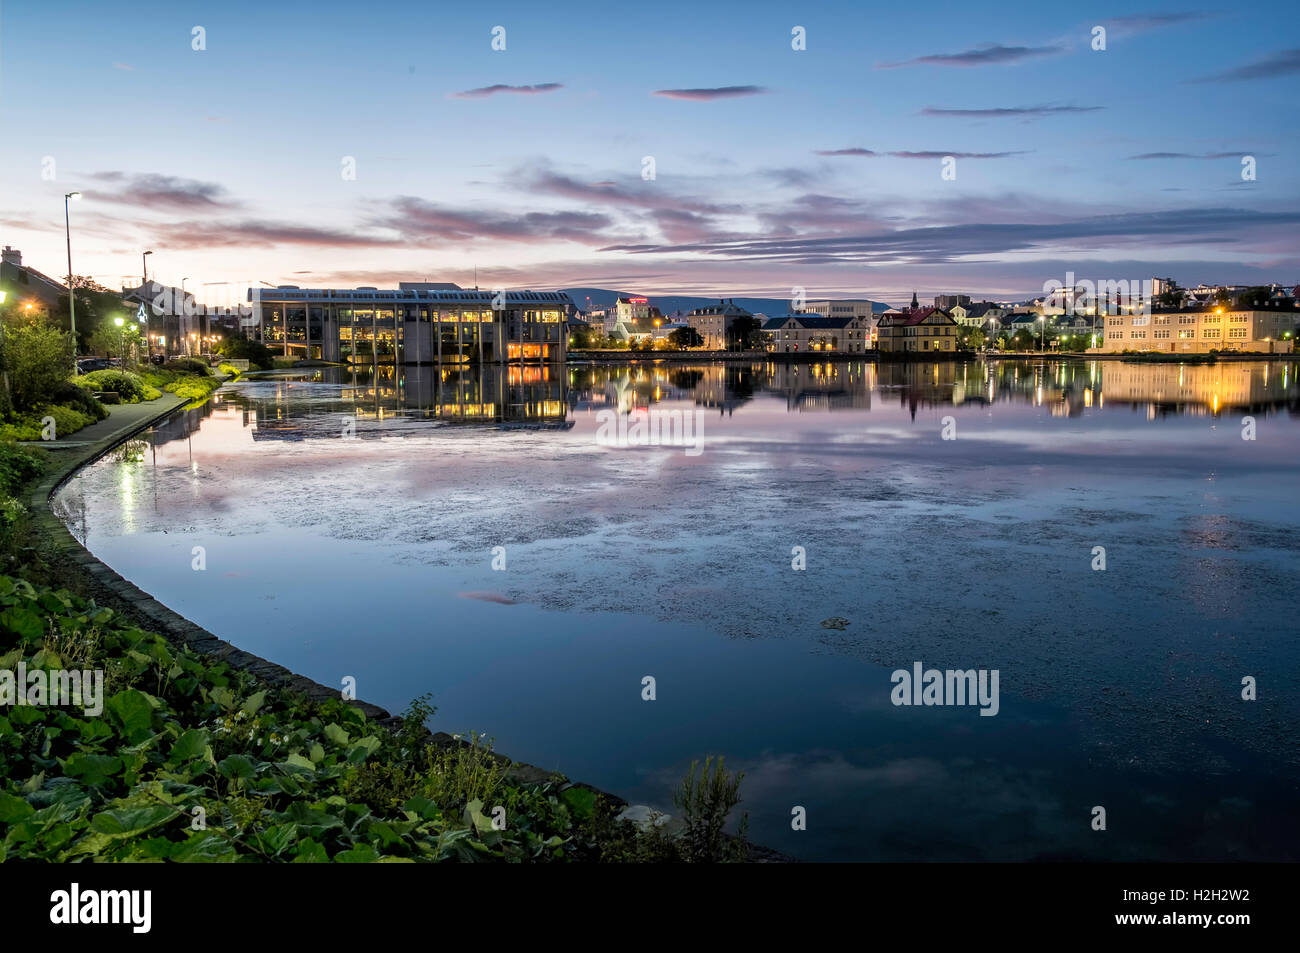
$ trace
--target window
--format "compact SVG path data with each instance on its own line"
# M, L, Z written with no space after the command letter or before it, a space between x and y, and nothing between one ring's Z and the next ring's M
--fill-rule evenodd
M1154 323L1157 325L1169 325L1169 316L1159 316L1154 319Z
M1220 328L1206 328L1203 332L1203 336L1208 339L1216 339L1220 337Z
M1178 335L1179 339L1191 339L1195 337L1195 332L1192 330L1179 330Z
M1247 338L1247 329L1243 328L1231 328L1229 331L1228 337L1233 338Z
M1153 338L1162 339L1166 339L1170 337L1171 333L1169 330L1155 330L1153 333Z

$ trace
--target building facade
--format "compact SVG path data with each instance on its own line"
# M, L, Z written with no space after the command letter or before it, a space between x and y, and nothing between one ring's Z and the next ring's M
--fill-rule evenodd
M570 297L561 292L455 290L426 283L402 282L397 290L362 288L349 290L282 288L249 290L249 298L254 310L254 337L288 356L364 364L465 362L470 361L564 361L567 342L567 319L574 309Z
M976 304L956 305L947 310L959 325L974 328L981 328L991 321L996 321L1000 323L1007 313L1006 309L1000 305L989 302L983 302Z
M934 307L945 310L951 311L954 307L967 305L971 304L971 296L963 294L942 294L934 297Z
M882 353L912 353L955 352L957 324L949 312L941 308L918 308L907 309L894 316L883 317L877 329L877 349Z
M654 321L661 319L660 310L650 305L648 298L641 296L618 297L614 308L606 310L604 328L606 337L612 340L634 342L653 336Z
M813 314L829 318L840 318L849 317L865 319L871 332L868 345L874 348L875 311L873 302L869 299L822 299L805 301L795 313Z
M804 313L769 319L762 327L764 346L768 352L779 353L831 352L848 353L861 353L871 348L872 322L868 316L825 317Z
M1126 351L1146 351L1193 354L1214 351L1249 351L1267 353L1291 353L1300 312L1300 302L1288 298L1249 309L1218 307L1199 309L1157 309L1145 314L1107 315L1104 319L1104 338L1093 351L1100 353L1118 353Z
M693 309L684 316L684 320L700 334L704 341L703 348L710 350L724 350L734 343L735 326L738 319L753 319L752 313L745 309L735 305L731 300L720 300L718 305Z

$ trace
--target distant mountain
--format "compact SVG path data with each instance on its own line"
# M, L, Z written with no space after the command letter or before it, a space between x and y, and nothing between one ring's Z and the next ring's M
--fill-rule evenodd
M642 294L638 292L618 291L600 288L567 288L562 290L569 295L579 309L583 310L614 307L617 297L644 296L665 315L685 314L692 309L716 305L723 299L718 297ZM737 306L754 313L761 313L771 317L782 316L791 312L791 299L737 297L728 299ZM884 312L890 305L873 301L873 310L877 313Z

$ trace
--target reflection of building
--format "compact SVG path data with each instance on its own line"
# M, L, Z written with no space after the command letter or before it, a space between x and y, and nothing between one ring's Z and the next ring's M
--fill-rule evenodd
M1229 410L1251 410L1294 400L1298 389L1293 367L1288 364L1271 364L1260 362L1221 362L1211 365L1178 365L1107 362L1102 365L1102 395L1106 403L1130 403L1148 406L1151 413L1173 410L1182 413L1193 411L1215 414Z
M250 290L249 297L258 313L258 329L262 340L273 348L283 348L286 354L363 364L525 360L560 361L566 357L566 320L574 305L563 292L463 290L442 284L403 282L396 291L365 288L346 290L283 288Z
M1096 350L1101 353L1114 353L1126 351L1148 351L1170 353L1207 353L1211 351L1254 351L1270 353L1290 353L1300 311L1300 303L1292 299L1269 300L1248 310L1220 307L1199 309L1153 310L1149 313L1105 316L1104 340Z
M861 353L870 348L872 331L870 315L825 317L802 313L769 319L762 328L766 351L777 353L836 352L845 353Z
M271 381L260 381L246 391L223 392L226 399L244 406L246 420L255 421L254 439L301 439L313 437L339 437L345 433L344 423L350 423L357 437L400 436L425 432L429 423L445 423L569 429L568 406L563 371L545 364L509 366L478 365L444 366L323 368L304 376L278 377ZM303 382L316 387L304 390ZM261 396L269 388L270 396Z
M876 365L872 363L827 362L807 364L774 363L767 366L768 389L785 394L788 409L797 411L858 409L869 410L872 405L871 389L876 385Z
M710 365L693 376L692 396L697 405L717 409L722 413L732 414L735 409L751 400L758 383L754 367L727 363Z

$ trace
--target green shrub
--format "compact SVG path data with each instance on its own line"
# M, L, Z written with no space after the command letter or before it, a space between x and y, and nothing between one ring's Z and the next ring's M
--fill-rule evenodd
M191 376L174 381L166 385L163 389L191 401L200 400L205 398L220 386L220 382L210 377L201 378Z
M35 449L17 446L12 443L0 443L0 494L13 495L26 483L44 470L46 463L46 458L43 452Z
M206 377L210 375L210 367L205 361L195 358L176 358L163 365L163 370L187 374L193 374Z
M104 369L80 376L76 382L79 386L97 391L108 391L116 393L124 403L135 403L144 400L152 400L162 395L157 389L151 386L134 373L115 369Z
M9 421L0 426L0 439L18 441L38 441L44 439L45 417L51 417L54 421L54 438L70 435L94 422L98 419L71 407L60 405L41 405L25 413L13 415Z
M70 381L64 381L57 386L51 396L50 403L70 407L97 420L102 420L108 416L108 409L86 389Z

